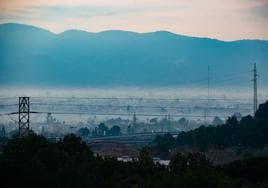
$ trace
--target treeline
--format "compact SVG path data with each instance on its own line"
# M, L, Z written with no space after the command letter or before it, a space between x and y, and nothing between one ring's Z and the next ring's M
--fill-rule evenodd
M239 121L234 116L229 118L224 125L215 126L211 125L206 127L202 126L196 129L186 132L181 132L176 139L172 135L168 134L161 136L157 136L154 141L157 151L164 152L176 147L188 145L197 147L200 151L204 151L211 147L217 146L218 147L230 147L235 146L248 147L261 148L268 144L268 102L265 103L260 105L254 117L249 115L244 117Z
M120 136L121 134L121 128L119 126L115 125L114 126L110 128L103 123L101 123L91 131L86 127L80 128L77 133L79 136L84 138L85 137L91 136L93 137L97 137L114 136Z
M3 151L0 155L0 177L1 187L55 187L59 188L78 187L87 187L134 188L143 187L164 188L168 187L197 188L203 187L210 188L244 188L249 187L256 188L268 187L267 178L268 162L268 158L257 158L251 161L238 161L222 167L215 167L200 153L178 154L173 157L170 163L167 167L154 163L151 157L151 153L149 148L142 149L137 160L130 162L123 162L111 157L103 157L94 155L85 143L81 142L81 139L73 135L68 135L58 142L49 142L45 137L32 134L23 138L15 138L11 140L4 146Z

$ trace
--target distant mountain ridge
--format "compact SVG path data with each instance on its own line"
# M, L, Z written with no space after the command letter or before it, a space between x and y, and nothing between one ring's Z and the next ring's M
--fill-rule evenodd
M268 81L268 41L260 40L242 40L229 42L206 38L201 38L179 35L165 31L161 31L146 33L139 33L115 30L93 33L77 30L68 30L59 34L55 34L43 29L27 25L17 24L0 24L0 85L64 86L112 86L116 85L127 86L185 86L189 85L198 86L206 85L207 71L208 64L210 65L211 75L211 84L218 85L239 85L248 84L251 77L250 70L254 62L257 62L261 79L260 84L266 85Z

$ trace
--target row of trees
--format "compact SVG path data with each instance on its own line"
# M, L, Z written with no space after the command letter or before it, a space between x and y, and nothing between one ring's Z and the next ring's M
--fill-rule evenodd
M117 136L121 135L121 128L119 126L115 125L114 126L110 128L103 123L100 123L94 130L90 131L87 127L81 128L78 130L78 134L82 137L86 137L91 136L96 137L113 136Z
M177 138L174 138L169 134L161 136L157 136L154 141L156 147L159 151L163 152L167 151L172 148L185 145L196 146L202 151L204 151L211 147L218 146L222 147L241 146L248 147L261 148L268 143L268 102L260 105L255 115L255 117L251 117L250 115L243 117L239 122L234 116L229 118L224 125L218 126L214 126L212 125L207 127L203 126L193 130L187 132L183 132L179 134Z
M1 187L62 187L66 188L71 187L112 187L123 188L128 187L132 188L143 187L169 187L196 188L205 187L209 188L256 187L264 187L268 185L265 179L268 179L268 174L266 173L268 169L268 158L259 158L254 161L239 161L235 163L220 167L215 167L200 153L178 154L173 157L168 167L154 163L151 157L149 148L142 149L137 160L130 162L123 162L111 157L94 156L91 151L85 143L81 142L81 139L73 135L68 135L58 142L49 142L45 137L39 136L33 134L23 138L15 138L9 141L0 155L0 177ZM252 174L261 169L262 174Z

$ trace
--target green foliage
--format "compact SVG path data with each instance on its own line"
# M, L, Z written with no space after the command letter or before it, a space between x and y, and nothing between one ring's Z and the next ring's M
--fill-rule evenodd
M0 153L2 150L4 145L8 142L8 138L4 136L1 137L0 135Z
M103 123L100 123L97 128L96 126L95 129L92 134L92 135L97 137L112 136L117 136L121 135L121 128L119 126L115 125L109 129L110 128Z
M108 132L109 128L103 123L100 123L98 126L98 134L102 136L106 136Z
M192 130L188 132L183 132L179 134L175 143L170 137L170 135L158 136L154 141L156 144L156 148L161 152L168 150L168 149L184 145L197 146L200 151L204 151L213 146L227 147L238 146L261 148L266 144L268 144L268 102L264 103L266 104L261 104L258 110L257 110L255 118L253 118L249 115L242 118L239 123L234 116L229 118L224 125L220 126L207 126L209 127L201 126L196 129Z
M121 135L121 128L118 126L116 125L112 127L109 131L109 135L113 136L117 136Z
M169 134L162 135L164 136L159 136L159 135L154 139L154 143L156 144L158 150L162 152L166 152L174 146L176 141L171 134L167 133Z
M211 188L256 187L264 187L268 185L267 180L268 158L260 158L253 160L236 162L220 168L214 167L201 153L178 154L171 160L170 165L166 167L154 163L151 157L151 152L150 148L143 148L140 153L138 159L131 162L123 162L111 157L102 157L98 156L94 157L93 154L86 144L82 142L80 138L72 134L66 136L58 142L50 142L42 136L32 134L26 137L20 138L17 137L8 141L0 156L0 177L1 187L55 187L59 188L78 187L100 187L123 188L127 187L158 188L172 187L193 188L207 187Z
M235 178L240 178L245 179L253 183L262 182L266 180L268 180L268 172L267 174L268 168L268 157L254 157L256 158L252 158L241 161L236 161L229 164L224 165L223 167L224 173L229 175L228 176Z
M195 171L202 170L208 172L211 168L212 170L212 166L211 162L209 162L203 154L199 153L190 153L186 154L178 153L171 159L169 166L170 170L175 174L183 174L188 171Z
M180 153L178 153L174 156L173 157L170 162L169 167L171 171L172 172L176 174L180 174L185 173L186 170L188 166L187 161L187 160L186 156Z
M266 103L262 104L260 104L258 110L256 112L255 117L258 123L268 125L268 100Z
M89 136L90 132L88 128L86 127L82 128L81 127L78 131L78 133L81 137L85 137Z

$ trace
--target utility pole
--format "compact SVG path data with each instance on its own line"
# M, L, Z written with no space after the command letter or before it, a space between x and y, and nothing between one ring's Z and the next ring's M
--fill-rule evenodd
M257 94L257 75L258 77L257 72L257 70L256 63L254 63L254 67L252 71L253 71L253 81L252 79L253 83L253 110L254 116L257 110L258 103Z
M137 119L136 114L134 111L133 118L133 132L136 133L137 131Z
M205 124L207 122L207 118L206 118L209 112L209 108L210 94L210 67L208 64L207 77L207 107L205 111L204 118Z
M209 114L210 100L210 67L208 64L208 73L207 78L208 76L207 90L207 106L208 112Z
M161 130L162 134L164 130L164 125L162 121L161 123Z
M25 136L29 133L30 123L30 101L29 97L19 97L19 122L18 120L19 128L19 136L21 137Z
M172 132L170 131L171 129L171 124L170 126L171 122L170 114L168 114L167 118L168 124L168 128L167 132Z

